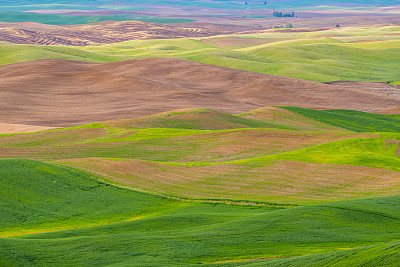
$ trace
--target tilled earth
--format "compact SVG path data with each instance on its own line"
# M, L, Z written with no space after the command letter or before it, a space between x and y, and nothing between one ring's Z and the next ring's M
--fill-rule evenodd
M255 73L175 59L159 58L149 58L110 63L89 63L61 60L42 60L0 66L0 122L6 123L56 127L77 125L99 121L139 117L182 108L205 108L233 114L244 112L267 106L285 105L327 109L349 109L374 112L400 107L400 95L397 89L384 84L343 82L335 84L328 84L264 74Z

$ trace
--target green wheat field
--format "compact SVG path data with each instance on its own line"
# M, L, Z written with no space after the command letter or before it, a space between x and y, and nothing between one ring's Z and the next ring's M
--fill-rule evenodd
M66 262L72 265L165 266L171 265L188 266L199 264L220 266L397 266L400 253L400 208L398 192L400 188L400 160L398 156L400 117L344 110L321 111L291 107L261 109L237 115L231 115L213 111L191 109L159 114L137 119L113 121L25 134L7 134L0 137L0 164L1 194L0 265L5 266L36 265L62 265ZM254 142L243 142L250 137Z

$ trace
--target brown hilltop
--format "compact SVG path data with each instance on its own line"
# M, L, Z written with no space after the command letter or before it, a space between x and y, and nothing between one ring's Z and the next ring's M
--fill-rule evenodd
M400 96L375 92L369 93L362 90L362 84L356 89L341 85L332 85L290 78L249 72L174 59L149 58L110 63L97 64L62 60L43 60L0 66L0 122L9 123L48 126L69 126L107 120L138 117L181 108L205 108L230 113L239 113L265 106L278 105L288 105L315 108L336 108L369 111L377 111L400 106Z

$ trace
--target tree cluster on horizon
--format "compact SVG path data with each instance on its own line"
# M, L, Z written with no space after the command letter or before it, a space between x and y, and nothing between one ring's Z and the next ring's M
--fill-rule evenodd
M273 16L276 17L295 17L295 15L294 11L290 12L285 12L287 13L280 11L276 11L275 9L273 12Z

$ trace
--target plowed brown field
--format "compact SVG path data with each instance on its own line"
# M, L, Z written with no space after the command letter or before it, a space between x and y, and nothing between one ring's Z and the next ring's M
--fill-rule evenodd
M47 126L70 126L99 121L138 117L181 108L206 108L229 113L239 113L266 106L287 105L314 108L334 108L367 111L378 111L400 106L400 96L395 94L387 94L387 91L371 91L367 84L357 84L356 88L342 85L332 85L271 75L254 73L181 60L161 58L149 58L102 64L77 62L62 60L43 60L0 66L0 122L7 123Z

